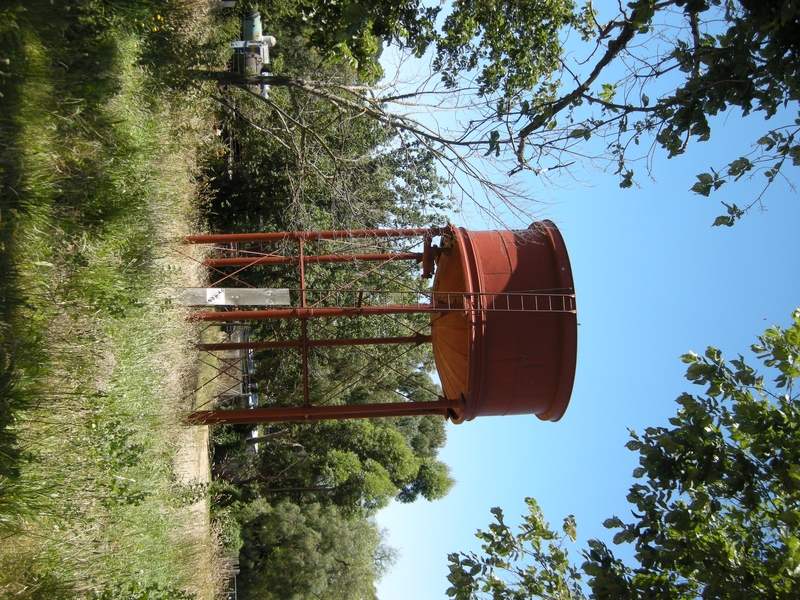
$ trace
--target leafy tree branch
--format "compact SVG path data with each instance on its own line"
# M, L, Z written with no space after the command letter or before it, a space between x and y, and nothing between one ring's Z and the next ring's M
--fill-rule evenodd
M610 547L598 540L589 540L580 568L573 565L562 546L567 536L574 540L574 519L564 520L564 537L549 528L534 500L527 499L528 511L517 535L504 523L502 510L492 509L496 521L476 536L483 541L482 554L450 554L449 596L459 599L582 598L612 599L653 597L677 599L713 598L728 599L763 597L787 599L796 597L800 586L800 453L800 399L794 384L800 376L800 309L796 309L789 328L774 327L764 332L751 349L769 372L762 376L740 356L726 361L720 351L710 346L702 356L690 352L681 357L687 365L686 379L706 389L702 395L683 394L676 400L679 408L668 427L647 427L642 434L632 433L627 448L639 454L639 465L632 474L637 481L627 495L634 521L626 522L615 516L606 520L603 526L614 531L613 544L632 544L635 552L632 567L615 557Z

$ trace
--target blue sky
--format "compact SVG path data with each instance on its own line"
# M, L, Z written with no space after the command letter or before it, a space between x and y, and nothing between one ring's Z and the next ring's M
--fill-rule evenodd
M541 192L550 203L537 212L557 223L565 239L573 267L580 324L577 376L570 407L560 423L541 422L534 417L485 418L448 428L448 442L440 456L451 467L458 486L442 501L390 506L378 515L378 523L389 530L388 542L402 552L398 564L379 586L380 600L445 598L448 552L479 550L474 532L490 523L490 507L501 506L512 523L525 511L523 498L536 497L552 527L557 528L568 513L577 516L579 539L569 552L576 562L587 538L598 538L610 544L613 533L601 527L605 518L631 516L625 498L637 457L625 448L629 428L640 431L647 426L663 425L676 410L675 399L682 391L702 392L683 378L685 368L678 356L690 350L701 352L711 344L733 359L738 352L750 359L749 345L770 324L787 324L792 310L800 304L799 250L800 198L786 183L776 183L765 197L767 212L749 214L732 228L710 227L715 217L724 211L719 200L745 205L760 193L764 178L727 184L709 199L688 192L698 174L743 155L768 127L758 114L744 119L737 112L714 122L712 141L691 146L685 155L669 160L658 154L654 167L655 182L640 177L641 188L620 190L616 176L586 171L585 184ZM456 224L481 230L484 223L459 220Z

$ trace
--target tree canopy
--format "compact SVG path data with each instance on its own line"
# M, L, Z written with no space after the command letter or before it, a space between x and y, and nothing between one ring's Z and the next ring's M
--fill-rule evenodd
M562 535L550 529L534 500L528 499L529 512L516 535L505 522L502 511L494 508L495 522L476 535L483 541L483 554L450 554L449 596L459 599L592 598L615 600L634 598L796 598L800 589L800 420L800 398L793 384L800 375L800 308L793 313L790 328L773 327L765 332L751 348L770 373L761 375L741 357L726 361L719 350L709 347L703 356L692 353L683 356L689 381L706 388L703 395L682 394L677 400L680 409L667 427L649 427L641 434L632 433L627 447L638 453L640 466L632 473L637 480L627 497L634 520L627 522L617 516L607 519L603 526L616 531L613 543L633 545L634 564L626 564L601 540L589 540L580 568L571 564L564 543L576 537L574 518L565 519Z
M366 520L354 520L343 517L335 507L316 504L297 505L283 500L272 506L263 502L255 503L244 508L239 516L244 523L243 534L245 541L240 558L243 592L246 597L257 597L265 600L295 598L316 598L330 600L372 600L376 598L374 583L391 564L394 558L393 551L382 544L382 537L374 522Z
M513 2L456 0L436 30L438 9L427 8L416 0L388 3L322 3L312 11L302 3L296 8L313 23L334 28L334 36L308 31L304 38L332 60L346 58L361 70L360 83L302 78L267 77L259 80L290 87L334 104L340 112L359 111L396 131L401 131L429 150L463 195L482 204L499 200L519 211L519 201L533 197L504 177L528 170L545 177L593 166L616 171L622 188L635 185L634 167L641 162L649 175L654 154L660 149L670 158L683 153L691 143L710 140L713 117L735 109L745 116L755 112L768 120L780 116L726 165L711 165L709 172L699 174L692 191L706 196L728 182L763 171L766 188L778 178L785 177L784 164L800 165L799 123L780 109L796 106L800 93L797 81L800 10L792 0L761 2L730 0L636 0L625 5L579 6L571 0L517 0ZM363 45L366 38L396 44L418 56L428 49L433 57L432 70L415 83L393 81L375 85L366 72L374 73L382 44ZM747 207L729 205L715 225L730 225L762 200L763 192ZM434 117L416 118L421 111ZM464 175L478 190L463 182Z
M484 112L484 118L495 123L489 137L489 149L499 153L502 143L512 150L518 167L539 172L582 158L610 159L623 187L634 185L634 163L643 158L648 162L656 144L671 158L684 152L691 141L707 141L711 135L710 118L736 107L745 116L755 111L767 119L800 97L798 84L800 13L792 1L752 2L727 0L675 1L636 0L623 7L611 19L603 18L590 2L580 9L570 0L513 2L511 10L501 10L502 4L457 1L436 47L436 60L448 88L463 85L465 74L495 113ZM766 129L762 138L750 141L757 146L723 168L699 175L693 190L706 196L727 181L738 179L757 168L764 171L769 184L777 178L785 161L800 164L797 120ZM730 225L747 210L731 207L715 224ZM598 146L584 144L595 135L603 140Z

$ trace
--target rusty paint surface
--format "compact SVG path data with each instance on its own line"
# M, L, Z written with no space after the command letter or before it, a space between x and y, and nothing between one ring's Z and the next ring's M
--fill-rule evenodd
M385 345L408 344L418 345L431 342L431 336L419 334L414 336L370 338L311 339L307 341L308 347L334 347L368 345ZM196 348L202 351L243 350L294 348L302 348L303 340L286 340L284 341L254 342L226 342L206 344L197 344Z
M187 417L187 421L192 424L243 424L267 422L296 422L361 418L396 417L418 415L436 415L447 416L461 408L461 401L440 399L435 401L421 402L405 402L320 406L302 406L199 411L192 413Z
M464 412L456 417L456 422L471 420L477 416L535 414L541 419L555 421L562 417L569 402L575 373L577 349L577 318L574 310L550 311L516 311L490 310L493 302L507 302L501 294L512 292L550 292L558 294L574 294L574 283L565 244L555 225L545 220L524 231L471 232L463 228L453 229L449 250L440 258L434 284L434 291L480 292L481 311L466 311L463 315L448 314L432 318L432 335L435 360L446 397L465 399Z
M373 253L371 254L334 255L309 255L305 257L305 263L319 264L353 262L377 262L395 260L413 260L419 262L423 260L423 253L397 253L381 254ZM256 256L254 257L245 257L206 259L202 262L207 266L214 267L243 266L249 266L261 264L299 264L300 256Z
M411 229L350 230L289 232L269 233L252 233L205 235L196 235L184 236L184 240L189 243L208 244L220 244L242 242L272 242L306 240L345 240L351 238L363 238L412 237L429 235L435 237L447 228L415 228Z

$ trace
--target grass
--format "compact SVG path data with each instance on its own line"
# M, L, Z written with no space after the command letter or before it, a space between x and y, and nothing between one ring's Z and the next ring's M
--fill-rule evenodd
M198 152L214 150L207 95L179 78L187 60L214 59L220 43L196 37L210 29L204 1L176 0L158 2L108 1L57 3L35 0L0 7L0 286L0 597L18 598L182 597L183 590L208 598L214 593L216 550L209 530L207 501L195 497L175 461L186 444L198 443L196 431L183 425L182 416L192 407L186 391L194 381L196 366L189 342L197 333L170 301L176 287L196 281L194 262L173 251L178 236L195 228L202 187L197 175ZM190 43L201 49L193 54L184 50Z

